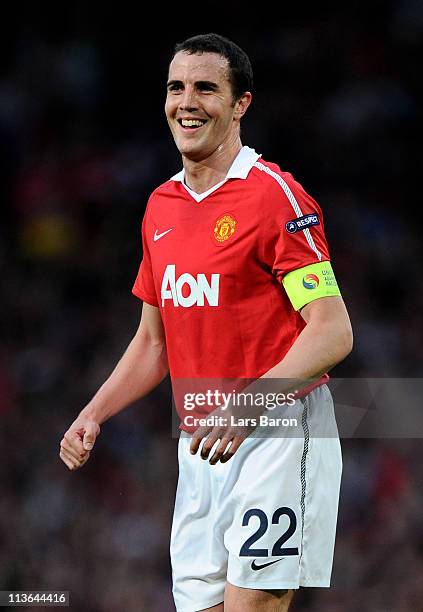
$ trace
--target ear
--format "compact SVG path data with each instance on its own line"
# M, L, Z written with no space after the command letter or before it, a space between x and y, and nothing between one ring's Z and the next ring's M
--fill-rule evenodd
M252 93L247 91L237 100L235 104L234 115L234 119L240 121L243 116L246 112L252 100Z

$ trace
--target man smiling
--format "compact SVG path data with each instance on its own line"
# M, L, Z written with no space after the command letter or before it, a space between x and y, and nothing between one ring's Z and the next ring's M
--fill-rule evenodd
M227 59L215 53L193 54L180 51L176 54L170 65L165 110L168 122L177 147L184 158L184 171L192 176L191 188L199 194L224 179L227 173L227 157L229 152L233 155L240 150L239 129L233 129L240 124L240 120L247 110L252 98L251 92L245 89L248 85L247 74L244 82L234 90L228 72ZM206 163L213 160L213 164Z
M144 302L140 326L118 366L64 435L59 456L71 470L85 464L103 422L132 402L148 393L170 372L174 388L180 379L269 379L313 381L289 406L279 406L274 412L275 420L297 416L302 435L259 438L233 423L234 419L214 420L192 433L183 421L179 447L179 478L171 540L174 597L178 612L251 610L264 612L288 610L295 588L329 586L331 573L342 462L330 395L325 383L328 371L351 351L352 337L349 319L331 267L320 208L293 177L240 142L240 123L252 100L252 69L247 55L234 43L216 34L198 35L176 46L169 68L165 113L184 169L155 190L149 200L142 225L143 257L133 291ZM207 416L212 410L202 400L195 417Z

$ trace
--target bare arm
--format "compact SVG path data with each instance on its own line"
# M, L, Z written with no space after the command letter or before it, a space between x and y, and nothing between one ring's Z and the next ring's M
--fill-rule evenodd
M144 303L139 327L123 356L109 377L82 411L65 434L61 442L60 457L70 469L76 469L85 463L100 431L100 425L138 399L146 395L161 382L168 372L167 356L164 332L159 308Z
M105 421L136 400L146 395L161 382L168 372L168 368L164 332L159 309L148 304L144 303L139 327L127 349L110 376L87 405L82 412L90 416L101 425Z
M352 348L352 330L348 314L343 301L341 297L325 297L314 301L308 304L301 310L301 314L306 322L306 325L284 358L261 378L269 378L292 379L296 381L305 381L316 378L328 371L347 356ZM230 459L251 431L234 426L223 431L223 428L201 428L196 431L191 443L191 451L194 455L198 450L202 439L208 435L207 439L202 446L201 455L203 459L207 459L212 448L219 438L221 441L210 460L211 465L220 461L224 462ZM294 390L288 388L279 390L284 392ZM231 440L231 448L224 452Z
M350 352L352 348L352 328L345 305L341 297L326 297L310 302L300 312L307 324L283 359L275 366L265 374L263 378L281 378L303 380L313 379L328 371L345 358Z

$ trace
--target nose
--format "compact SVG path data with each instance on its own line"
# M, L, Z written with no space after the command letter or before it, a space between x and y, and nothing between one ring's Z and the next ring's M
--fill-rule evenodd
M198 102L196 96L195 90L193 87L187 86L184 91L181 97L179 106L180 110L191 111L198 109Z

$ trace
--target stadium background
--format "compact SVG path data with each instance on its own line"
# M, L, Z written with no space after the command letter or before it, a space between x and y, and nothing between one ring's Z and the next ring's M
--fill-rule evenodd
M141 255L139 227L148 193L180 168L180 160L167 129L163 111L167 63L174 42L200 32L216 31L234 39L250 54L255 72L255 99L243 125L243 141L294 174L323 207L335 269L354 324L355 350L333 375L352 377L420 377L422 360L421 206L417 182L421 176L421 74L423 5L416 0L391 1L283 10L277 21L270 10L240 15L215 7L174 7L169 18L159 6L149 20L120 6L111 9L73 4L51 10L24 6L2 22L0 65L0 269L2 278L0 372L0 589L65 589L71 592L73 610L88 612L136 611L165 612L172 609L168 544L176 476L176 442L171 437L169 388L167 384L105 425L90 462L80 472L70 473L58 459L58 446L64 431L111 369L126 346L138 322L140 303L130 293ZM423 469L421 440L343 440L345 464L332 590L304 590L297 598L294 611L403 612L421 609L423 558L422 497Z

